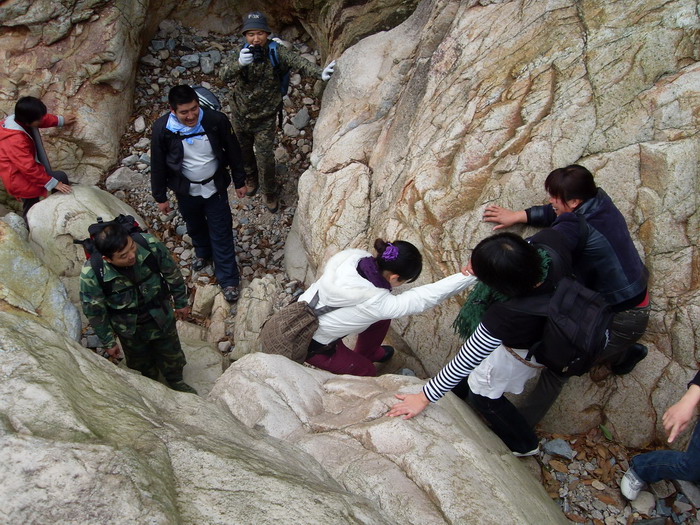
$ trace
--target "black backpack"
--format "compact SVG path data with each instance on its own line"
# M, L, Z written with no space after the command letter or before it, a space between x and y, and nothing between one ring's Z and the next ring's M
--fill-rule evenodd
M540 296L511 299L504 304L511 310L546 317L542 339L534 344L529 350L526 359L530 360L534 356L538 362L559 375L567 377L582 375L590 370L600 352L605 348L608 340L608 330L613 314L609 306L600 294L589 289L569 276L564 276L559 281L553 293ZM546 245L538 245L549 252L554 269L563 265L558 254Z
M194 85L196 86L191 86L197 94L199 105L203 107L211 110L220 111L222 106L218 98L212 91L204 87L199 85Z
M105 283L104 278L104 262L101 254L95 246L94 239L106 226L115 224L124 228L134 241L148 251L148 255L144 261L153 274L159 275L165 284L157 259L153 254L145 238L141 235L144 231L133 217L133 216L120 214L111 221L106 222L100 217L97 218L97 222L89 226L88 231L90 237L82 240L74 240L73 243L82 245L85 253L86 259L90 261L91 265L96 277L102 288L106 297L112 293L111 283ZM167 292L167 286L163 286L164 290Z

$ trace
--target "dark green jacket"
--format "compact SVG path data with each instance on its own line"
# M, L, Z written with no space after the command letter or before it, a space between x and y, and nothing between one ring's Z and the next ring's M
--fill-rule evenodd
M269 48L265 45L265 55L268 59L263 62L255 63L242 67L238 62L238 53L233 53L225 63L219 74L223 80L231 82L231 106L234 117L243 122L247 121L254 122L275 117L282 101L282 95L280 91L280 82L269 59ZM277 46L281 72L292 71L299 71L307 76L321 78L322 68L303 58L297 53L281 44Z
M80 276L80 297L83 311L104 347L109 348L116 344L116 336L133 337L137 329L138 307L148 304L147 310L160 327L166 327L174 321L174 313L170 298L172 297L176 309L184 308L188 304L186 287L181 272L166 247L151 234L142 234L148 243L151 253L155 256L169 290L164 290L161 276L152 272L144 261L148 255L148 250L138 244L134 270L138 285L139 295L134 284L109 263L104 260L104 281L111 284L112 293L106 297L89 261L84 264Z

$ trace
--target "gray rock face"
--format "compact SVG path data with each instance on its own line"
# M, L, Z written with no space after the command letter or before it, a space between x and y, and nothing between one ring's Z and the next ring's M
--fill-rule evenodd
M127 190L132 188L139 182L141 182L142 176L137 172L127 167L121 167L114 171L105 181L105 188L110 191L121 189Z
M47 326L63 334L66 339L79 340L81 329L80 316L75 306L71 303L64 286L55 274L46 267L33 251L25 238L4 221L0 221L0 305L6 305L8 309L24 313L27 317L41 316ZM32 340L30 334L25 334L26 338L20 345L44 345L41 340ZM3 349L10 350L10 342L1 339Z
M649 357L629 376L612 378L600 387L583 378L571 381L544 423L545 430L576 433L605 421L618 440L637 447L664 436L659 423L669 397L678 393L695 371L700 313L695 246L698 241L698 165L700 117L696 111L700 70L697 53L700 22L694 1L613 3L560 0L553 3L503 2L479 3L434 0L422 3L407 21L390 31L365 38L344 53L324 95L323 107L315 127L312 166L299 180L299 201L295 226L312 274L335 252L350 247L368 248L376 237L409 240L421 248L426 262L419 284L446 276L468 260L468 250L492 232L492 225L481 221L483 210L490 202L518 210L545 201L544 179L551 169L573 163L585 164L621 210L651 274L652 320L643 342L650 347ZM463 298L457 298L430 312L392 323L392 327L410 346L428 372L434 375L460 346L450 327ZM508 19L507 30L492 31Z
M210 394L211 399L226 407L246 426L261 429L309 453L348 491L373 501L392 522L406 524L478 523L483 524L526 523L566 523L564 516L528 471L460 400L452 395L427 408L424 413L409 421L383 416L394 401L394 392L417 392L422 382L414 378L391 375L369 378L339 376L299 365L284 357L257 353L245 356L231 366L219 380Z
M54 330L39 317L14 308L4 301L0 316L0 337L5 347L14 350L0 352L0 419L3 425L0 440L0 492L4 519L9 523L255 523L394 523L372 501L355 495L336 482L316 460L296 447L245 427L226 410L193 395L176 392L134 373L122 371ZM44 344L26 345L27 336Z

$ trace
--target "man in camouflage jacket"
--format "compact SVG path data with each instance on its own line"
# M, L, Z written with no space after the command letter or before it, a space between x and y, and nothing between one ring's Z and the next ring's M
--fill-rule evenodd
M189 309L185 283L179 270L166 247L151 234L140 234L146 242L148 248L136 243L131 235L119 224L108 224L93 240L97 253L91 257L103 257L103 286L98 278L89 259L83 266L80 276L80 297L83 311L109 355L116 358L119 354L118 337L126 359L127 366L142 373L146 377L157 380L160 371L172 389L196 394L195 390L184 382L182 372L186 362L176 329L175 317L184 318L189 314ZM155 258L155 264L147 262L148 257ZM171 303L171 296L174 302L175 312ZM160 273L151 270L156 266Z
M242 32L247 42L238 55L230 57L219 73L223 80L232 82L231 90L232 124L241 147L250 196L255 194L259 186L268 208L274 213L278 208L278 190L275 175L274 147L276 128L276 116L282 105L282 94L280 90L281 76L292 70L297 70L308 76L329 80L334 71L335 60L323 69L303 58L294 51L277 44L278 67L273 67L270 57L270 45L276 45L268 41L271 31L263 14L259 12L251 12L244 17Z

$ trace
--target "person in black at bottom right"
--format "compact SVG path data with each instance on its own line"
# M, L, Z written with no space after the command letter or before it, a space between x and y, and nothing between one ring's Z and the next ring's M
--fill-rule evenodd
M623 216L606 193L596 186L591 172L579 164L553 170L545 180L545 188L549 195L550 205L536 206L520 211L512 211L496 205L487 206L483 216L484 221L497 223L494 230L520 223L551 228L563 234L572 257L573 269L578 280L587 287L603 295L615 314L610 329L610 340L590 374L593 381L601 381L611 374L622 375L629 373L647 354L647 348L637 342L646 331L650 310L649 296L647 291L648 273L635 247ZM567 379L545 368L541 375L535 389L524 401L520 410L533 427L546 413L558 396Z

